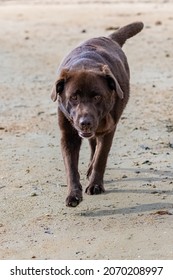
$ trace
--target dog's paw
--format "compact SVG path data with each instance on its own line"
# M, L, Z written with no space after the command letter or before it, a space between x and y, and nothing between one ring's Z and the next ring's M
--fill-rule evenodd
M82 200L82 194L69 194L71 195L67 196L66 201L66 206L69 207L76 207Z
M88 195L97 195L105 192L104 186L101 184L92 184L88 186L85 191Z

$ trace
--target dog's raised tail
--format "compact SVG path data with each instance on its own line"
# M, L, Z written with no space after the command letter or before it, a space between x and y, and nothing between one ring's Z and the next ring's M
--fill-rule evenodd
M115 41L122 47L128 38L135 36L138 33L143 29L144 25L142 22L134 22L119 29L115 32L109 35L109 39L110 38Z

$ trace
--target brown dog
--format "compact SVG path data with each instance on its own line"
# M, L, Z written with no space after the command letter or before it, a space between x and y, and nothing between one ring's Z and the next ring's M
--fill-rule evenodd
M66 199L66 205L72 207L77 206L82 200L82 187L80 183L80 176L78 170L78 164L79 154L82 138L88 138L91 149L91 155L89 168L87 174L90 183L86 189L86 193L91 195L95 194L99 194L105 191L103 184L103 180L108 154L110 150L115 130L121 115L128 101L129 95L129 69L126 57L121 48L127 39L135 35L143 29L143 23L139 22L135 22L119 29L108 37L93 38L85 42L73 50L64 60L59 68L58 77L52 91L51 97L54 102L58 99L58 108L59 124L62 134L61 142L62 152L66 170L68 189L68 195Z

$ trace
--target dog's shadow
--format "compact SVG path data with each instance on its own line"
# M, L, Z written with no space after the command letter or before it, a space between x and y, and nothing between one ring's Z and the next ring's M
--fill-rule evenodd
M114 170L115 174L116 172L117 171L130 172L130 174L132 174L136 173L136 176L132 178L124 177L126 178L118 179L110 181L108 180L104 182L107 184L112 183L112 182L116 183L121 182L134 182L136 181L153 182L166 180L168 179L173 180L173 172L169 170L163 170L165 171L152 169L139 168L141 169L125 168L109 168L106 170ZM141 174L146 174L146 176L141 177ZM151 177L150 178L150 173L153 176Z
M173 215L173 203L153 203L149 204L141 204L141 205L123 208L111 209L103 209L87 210L84 212L80 213L81 216L92 217L111 216L120 214L124 215L135 214L135 213L140 215L146 212L150 212L154 214L153 212L157 213L157 211L161 211L161 213L164 209L167 210L171 209L171 212L168 211L167 213L171 215Z
M108 181L109 180L105 181L105 185L117 185L121 182L133 182L142 181L146 183L161 182L165 182L166 186L167 186L166 190L162 189L157 189L159 188L154 189L137 186L133 189L129 184L128 188L114 188L109 187L109 189L102 195L109 195L110 193L114 193L149 194L163 194L167 196L173 195L173 182L173 172L169 171L164 171L149 169L139 169L140 173L136 177L132 178L125 177L125 178ZM151 213L159 211L165 209L171 209L171 214L173 214L173 203L158 202L156 203L142 204L138 205L121 208L116 207L111 207L108 209L101 209L100 207L93 210L86 210L80 213L80 215L88 217L96 217L116 215L120 214L124 215L135 214L142 214L146 212L150 212ZM120 171L124 171L128 172L129 171L132 175L136 171L132 169L123 168L125 169L117 169ZM147 176L140 176L145 173ZM167 183L169 179L169 183ZM116 173L116 169L115 170Z

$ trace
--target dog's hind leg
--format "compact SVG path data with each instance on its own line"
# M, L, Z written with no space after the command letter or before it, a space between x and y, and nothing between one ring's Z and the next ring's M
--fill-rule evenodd
M96 138L91 138L90 140L89 138L90 149L91 147L90 161L87 173L86 174L88 179L90 177L92 170L92 164L94 159L95 149L96 151L96 147L97 141L96 143Z

